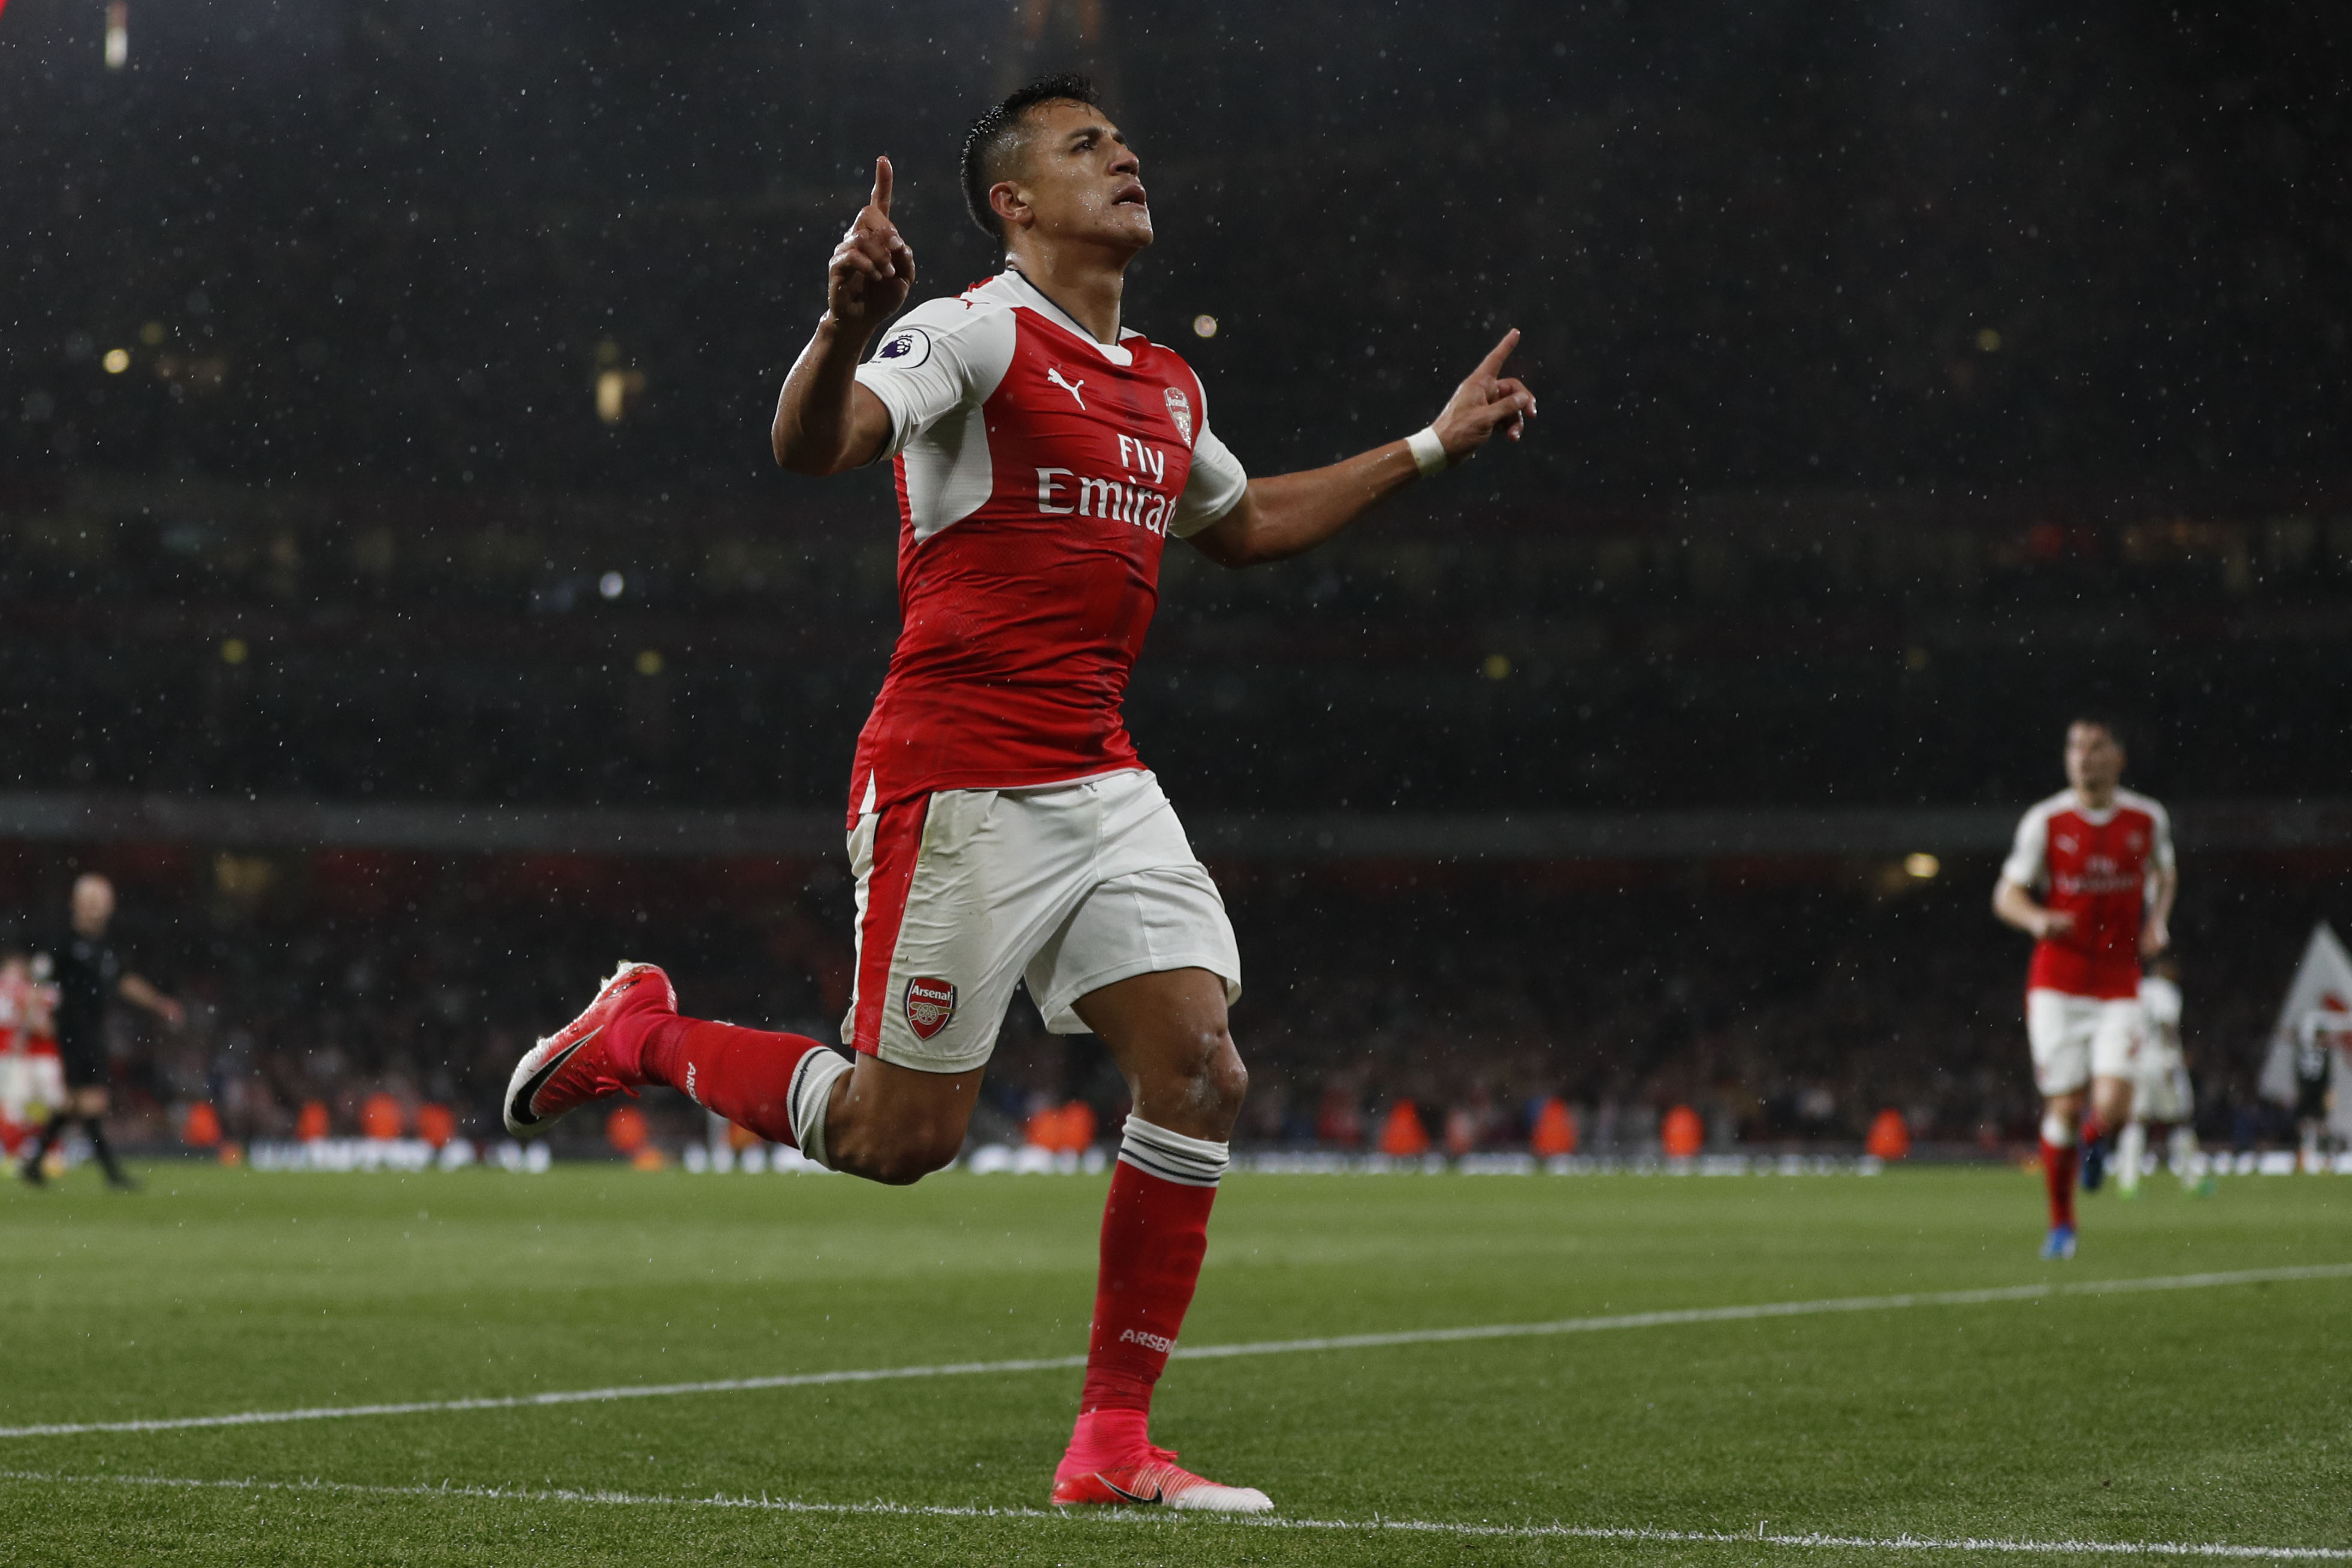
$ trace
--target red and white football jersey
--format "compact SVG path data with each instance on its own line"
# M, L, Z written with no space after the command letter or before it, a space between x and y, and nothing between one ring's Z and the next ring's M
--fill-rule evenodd
M1141 766L1120 716L1122 695L1156 605L1159 566L1168 535L1187 536L1226 516L1244 496L1248 476L1209 428L1201 384L1181 357L1130 330L1102 345L1013 268L952 298L929 301L900 319L856 376L887 408L901 519L898 568L902 632L855 757L849 818L921 793L1060 783Z
M2074 915L2071 928L2036 943L2027 986L2105 1000L2137 997L2140 978L2139 936L2153 876L2175 865L2168 815L2156 800L2121 789L2109 808L2097 813L2084 808L2071 788L2035 805L2024 815L2001 874L2005 880L2030 890L2041 888L2044 906Z

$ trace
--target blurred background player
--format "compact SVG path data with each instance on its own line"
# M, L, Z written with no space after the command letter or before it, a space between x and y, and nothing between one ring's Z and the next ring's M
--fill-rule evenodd
M135 974L127 972L107 935L117 906L113 885L103 876L88 873L76 880L70 896L69 930L49 952L57 992L55 1028L62 1074L63 1101L54 1107L19 1170L24 1179L37 1186L47 1179L42 1164L73 1116L80 1120L110 1186L126 1190L135 1186L119 1165L107 1140L102 1120L110 1110L107 1019L117 996L177 1027L185 1017L180 1004Z
M2048 1197L2050 1226L2042 1257L2071 1259L2076 1247L2074 1187L2079 1154L2084 1188L2095 1190L2103 1174L2105 1136L2130 1114L2134 1049L2140 1030L2141 960L2166 950L2178 880L2168 814L2156 801L2119 788L2126 756L2118 727L2105 718L2084 717L2068 726L2063 757L2068 789L2035 805L2023 816L1991 903L2000 920L2036 938L2027 979L2026 1022L2038 1091L2044 1101L2040 1150Z
M2337 1050L2352 1039L2352 1014L2326 1007L2308 1010L2297 1028L2294 1057L2295 1090L2294 1112L2299 1135L2298 1168L2307 1173L2321 1172L2332 1141L2329 1125L2336 1101L2335 1066Z
M2194 1126L2194 1096L2181 1040L2182 998L2177 956L2168 952L2155 958L2139 985L2142 1030L2134 1058L2134 1082L2129 1116L2116 1141L2116 1176L2119 1197L2137 1197L2151 1128L2166 1137L2168 1166L2192 1196L2209 1196L2214 1188L2210 1171L2196 1168L2198 1145Z
M0 1042L0 1156L14 1160L26 1148L41 1120L64 1107L66 1093L54 1023L57 999L50 956L14 953L0 960L0 1030L5 1030L5 1040Z
M1180 356L1122 324L1125 270L1154 238L1139 160L1083 78L1056 77L1018 90L972 126L962 159L971 216L1005 252L1003 271L897 321L865 364L866 344L908 301L915 260L890 216L893 170L877 158L872 196L829 263L826 310L779 394L771 443L782 466L817 477L892 459L900 503L900 638L854 759L847 824L856 889L858 961L842 1056L815 1040L678 1017L667 977L650 965L624 965L581 1017L522 1057L507 1092L509 1126L527 1132L599 1095L653 1082L834 1168L899 1185L947 1166L959 1155L1013 989L1024 978L1051 1033L1097 1033L1127 1080L1130 1101L1100 1233L1097 1290L1080 1411L1050 1494L1055 1506L1144 1504L1255 1513L1273 1506L1263 1491L1208 1482L1149 1440L1149 1405L1197 1284L1210 1213L1247 1081L1227 1026L1240 964L1222 898L1127 734L1120 704L1157 602L1161 552L1172 536L1227 568L1283 559L1328 540L1379 499L1469 457L1497 433L1517 440L1534 399L1500 370L1518 334L1507 333L1424 429L1321 469L1254 479L1212 431L1202 387Z

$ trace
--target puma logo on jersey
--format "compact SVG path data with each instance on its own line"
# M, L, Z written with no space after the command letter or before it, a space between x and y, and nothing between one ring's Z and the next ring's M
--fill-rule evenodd
M1070 393L1082 412L1086 407L1079 390L1084 384L1083 378L1075 382L1065 379L1057 366L1047 371L1047 380Z

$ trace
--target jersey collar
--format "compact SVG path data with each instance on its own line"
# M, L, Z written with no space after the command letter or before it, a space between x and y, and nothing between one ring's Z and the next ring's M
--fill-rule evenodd
M2070 808L2074 813L2094 827L2103 827L2121 811L2125 804L2123 794L2118 790L2106 808L2095 810L2088 805L2080 792L2070 787L2066 792Z
M1017 268L1009 264L983 287L1000 287L1013 303L1029 308L1066 329L1112 364L1126 368L1133 363L1133 351L1127 344L1143 335L1122 326L1118 344L1102 344L1087 329L1041 290Z

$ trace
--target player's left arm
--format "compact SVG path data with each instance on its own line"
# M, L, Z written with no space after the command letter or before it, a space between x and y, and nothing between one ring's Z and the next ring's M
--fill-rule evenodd
M162 992L141 976L134 974L123 974L118 984L118 991L126 1000L160 1018L176 1029L184 1021L184 1009L177 1000Z
M1502 373L1502 365L1521 337L1514 328L1459 386L1430 427L1417 439L1428 455L1426 469L1414 438L1394 441L1326 467L1250 480L1241 499L1224 517L1188 536L1191 543L1217 564L1235 568L1288 559L1327 541L1374 504L1427 473L1465 461L1499 432L1517 442L1536 410L1535 399L1522 382Z
M2179 885L2177 861L2168 812L2158 806L2155 810L2146 915L2142 925L2139 946L2144 956L2152 957L2170 947L2168 923L2177 897Z
M2168 922L2177 897L2179 883L2177 865L2166 864L2154 869L2150 877L2150 891L2146 918L2143 923L2140 944L2143 956L2152 958L2170 946Z

